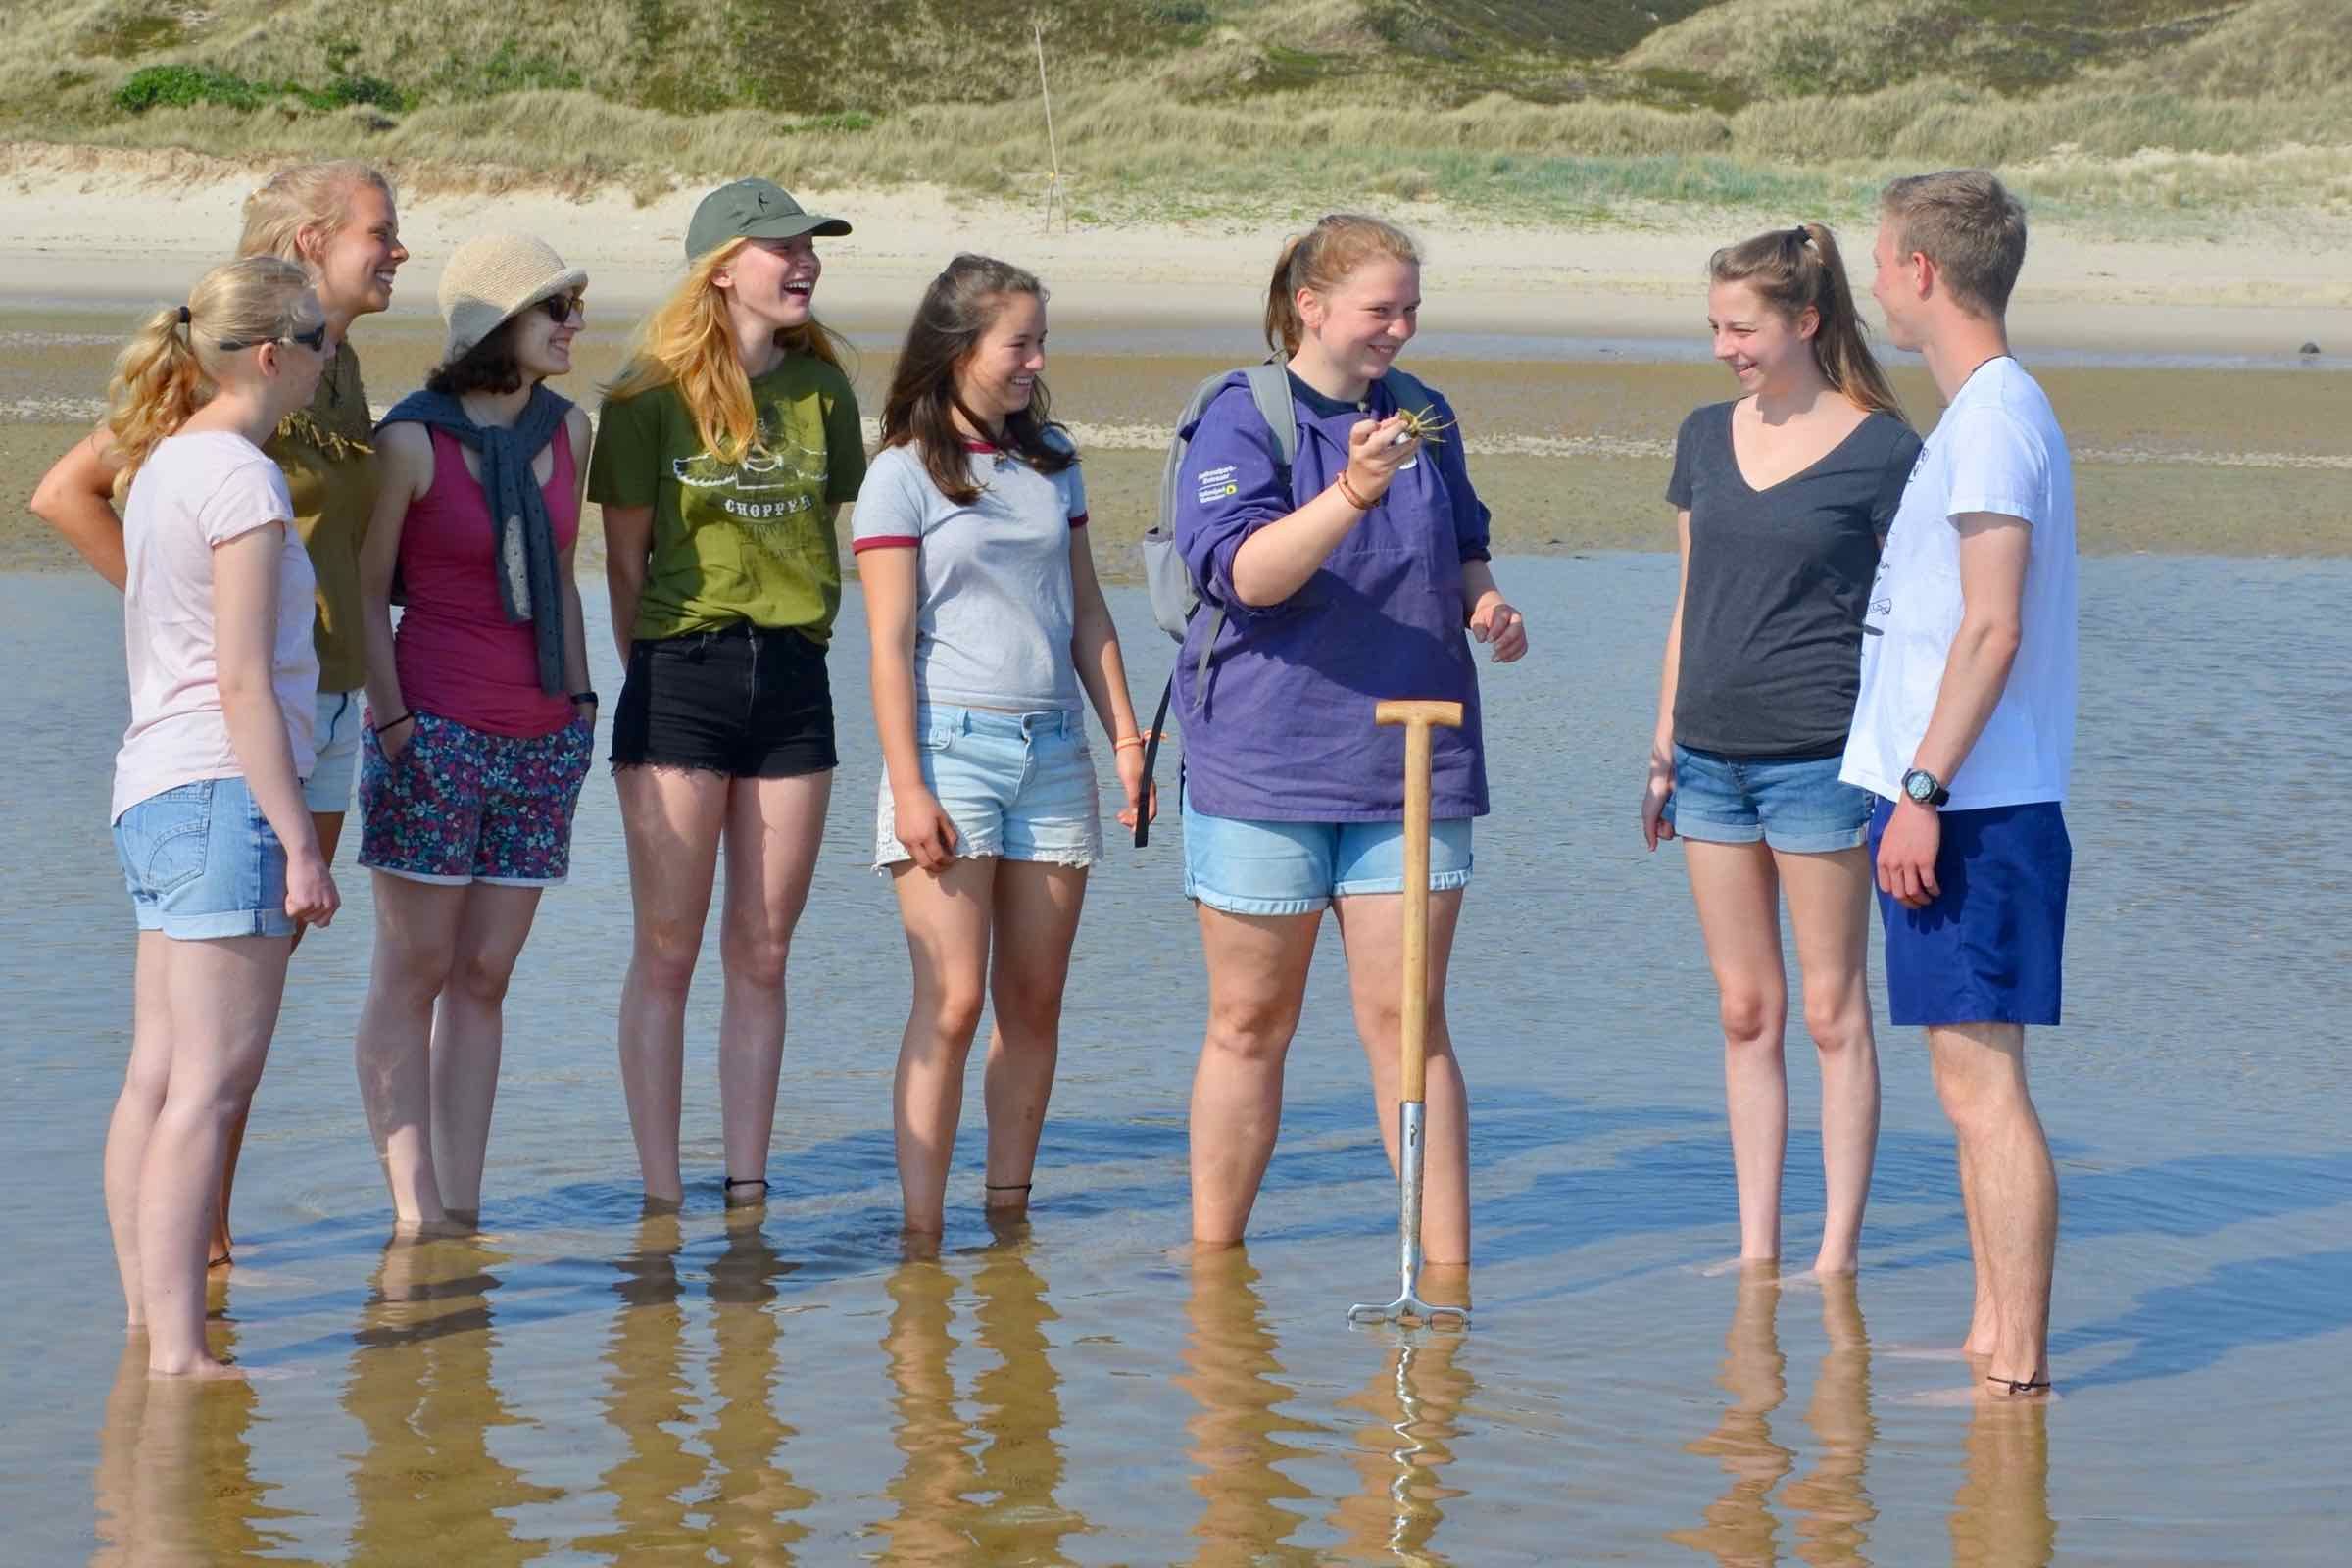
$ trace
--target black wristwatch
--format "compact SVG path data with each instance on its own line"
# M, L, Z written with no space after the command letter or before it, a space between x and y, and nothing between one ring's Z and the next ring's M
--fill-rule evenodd
M587 690L570 694L569 701L575 705L584 703L594 706L601 706L597 693L592 690Z
M1950 792L1933 773L1925 769L1914 767L1902 776L1901 786L1906 798L1914 804L1932 808L1940 808L1950 800Z

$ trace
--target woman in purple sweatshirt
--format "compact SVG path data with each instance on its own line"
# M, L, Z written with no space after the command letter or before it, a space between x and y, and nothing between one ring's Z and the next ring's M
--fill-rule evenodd
M1278 1135L1284 1069L1324 907L1336 909L1392 1165L1399 1073L1403 779L1401 731L1375 725L1375 704L1384 697L1451 700L1465 705L1464 726L1435 733L1424 1244L1432 1264L1468 1262L1466 1097L1443 1009L1447 958L1471 864L1471 819L1489 809L1476 676L1465 628L1507 662L1526 653L1523 620L1497 591L1489 563L1488 512L1471 486L1449 406L1433 392L1401 398L1390 366L1418 328L1419 258L1409 237L1376 218L1334 214L1286 246L1275 268L1266 314L1267 341L1286 356L1298 428L1296 460L1288 466L1241 373L1215 395L1192 428L1176 524L1177 545L1212 613L1194 615L1176 678L1185 730L1184 820L1187 895L1197 902L1211 1003L1190 1113L1194 1239L1226 1245L1240 1241ZM1412 438L1400 410L1422 400L1446 429L1432 441Z

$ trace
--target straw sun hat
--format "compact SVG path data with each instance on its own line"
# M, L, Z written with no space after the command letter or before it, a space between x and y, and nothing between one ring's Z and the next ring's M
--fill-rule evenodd
M438 305L447 326L444 363L460 359L513 317L551 297L584 288L589 278L584 269L566 268L558 253L543 241L531 236L503 234L477 237L463 244L452 254L439 282Z

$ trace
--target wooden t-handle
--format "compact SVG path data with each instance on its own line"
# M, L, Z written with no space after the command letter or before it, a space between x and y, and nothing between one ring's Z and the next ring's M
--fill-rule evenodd
M1432 726L1460 727L1465 714L1459 702L1425 700L1381 700L1376 706L1376 720L1381 725L1405 725L1405 770L1401 1029L1401 1100L1416 1103L1425 1100L1425 1052L1428 995L1428 917L1431 834Z

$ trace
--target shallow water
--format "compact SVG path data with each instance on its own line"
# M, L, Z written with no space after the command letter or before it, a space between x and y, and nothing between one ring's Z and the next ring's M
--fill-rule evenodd
M1710 1269L1737 1249L1709 986L1679 866L1642 853L1633 814L1672 561L1631 555L1502 563L1538 652L1486 677L1497 813L1483 824L1451 994L1476 1114L1477 1327L1464 1337L1347 1328L1346 1303L1391 1294L1396 1214L1329 937L1291 1066L1286 1127L1247 1251L1195 1264L1185 1251L1185 1103L1203 998L1173 826L1098 873L1081 933L1033 1223L1000 1238L980 1220L975 1087L940 1262L899 1259L887 1088L906 983L888 891L863 866L875 778L854 593L834 664L846 755L820 873L793 958L794 1021L765 1215L721 1211L709 965L690 1019L687 1211L641 1218L611 1040L628 907L610 783L589 782L571 885L549 896L517 975L481 1240L393 1250L348 1055L369 945L366 880L344 860L345 913L301 951L238 1186L239 1265L216 1295L218 1344L258 1374L246 1387L154 1387L121 1362L120 1306L98 1190L98 1146L126 1047L130 926L104 828L108 767L124 702L115 600L84 576L0 577L0 724L18 760L0 844L16 894L0 909L8 1298L0 1505L12 1562L895 1563L2340 1563L2339 1488L2352 1434L2352 1156L2346 1136L2352 823L2334 802L2352 659L2352 568L2340 563L2086 562L2068 1027L2035 1037L2035 1082L2059 1156L2065 1211L2052 1347L2060 1404L1944 1405L1966 1369L1910 1352L1955 1340L1971 1288L1950 1154L1914 1040L1887 1033L1886 1126L1858 1287L1760 1289ZM1821 1217L1812 1066L1797 1034L1787 1245L1805 1257ZM1118 593L1140 691L1168 662L1135 593Z

